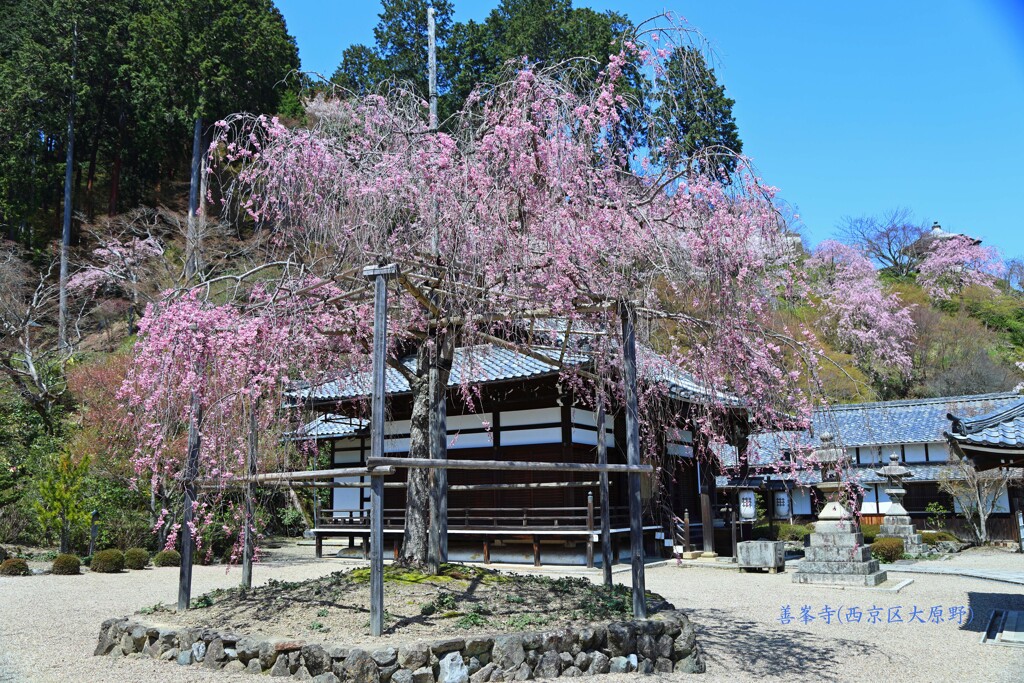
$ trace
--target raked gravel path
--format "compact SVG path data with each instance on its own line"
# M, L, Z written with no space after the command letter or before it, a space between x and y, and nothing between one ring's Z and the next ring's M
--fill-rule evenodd
M953 576L919 575L899 593L795 585L790 574L741 574L701 568L679 567L670 563L647 571L647 587L664 595L678 607L691 611L708 658L708 672L701 681L940 681L1008 683L1024 682L1024 650L978 643L993 608L1024 609L1024 587ZM155 569L118 575L87 574L77 577L40 576L0 579L0 683L77 681L138 683L253 680L248 676L145 660L91 657L100 623L107 617L125 615L150 604L176 602L177 570ZM348 560L312 560L312 547L290 547L272 554L273 560L256 568L256 580L299 580L325 574L352 565ZM906 621L915 605L927 616L931 607L964 607L973 610L973 621L963 626L952 623L887 623L888 608L899 606ZM240 577L237 568L226 574L223 567L195 567L195 593L235 585ZM820 614L826 607L847 613L852 606L862 611L862 623L825 623ZM1012 571L1024 563L1024 556L1002 555L993 563L999 571ZM636 682L635 674L604 677L608 683ZM881 609L882 623L867 624L872 606ZM807 605L816 620L800 624L800 609ZM786 604L796 619L787 625L778 621ZM964 563L980 569L982 563L971 558ZM628 573L619 573L616 581L628 581ZM663 677L680 681L687 677L675 674ZM572 569L573 574L599 575Z

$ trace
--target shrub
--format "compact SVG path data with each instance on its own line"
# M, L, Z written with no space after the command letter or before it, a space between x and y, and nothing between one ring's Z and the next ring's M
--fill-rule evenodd
M179 567L181 563L181 556L178 551L171 549L169 550L163 550L159 552L154 556L153 561L154 565L158 567Z
M876 537L880 531L880 525L870 524L861 524L860 529L866 544L870 544L874 542Z
M131 548L125 552L124 557L125 566L129 569L134 570L140 570L145 568L150 562L150 556L148 551L142 548Z
M899 538L880 538L871 544L871 553L874 558L886 563L891 563L903 558L905 550L903 540Z
M81 563L77 556L69 554L61 554L55 558L52 565L51 572L56 575L76 575L80 574L80 569Z
M7 576L27 576L31 575L31 571L28 566L26 560L19 558L11 558L0 563L0 575Z
M781 540L802 542L812 532L812 528L806 525L800 525L784 523L778 526L778 539Z
M99 573L117 573L123 571L125 564L125 558L122 552L113 548L95 553L90 566L91 571Z
M0 563L8 559L8 554L6 550L1 546L0 547Z
M922 541L926 544L931 545L935 545L940 542L956 542L960 541L957 537L950 533L945 531L940 531L936 532L922 532Z

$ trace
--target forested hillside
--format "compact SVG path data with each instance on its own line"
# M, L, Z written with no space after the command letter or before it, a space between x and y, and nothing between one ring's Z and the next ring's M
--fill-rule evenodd
M573 8L570 1L502 0L484 23L453 23L450 3L436 3L440 62L440 122L429 122L419 107L426 98L426 1L386 1L374 45L345 48L329 84L300 75L296 45L272 0L19 0L0 17L0 227L0 443L0 542L39 543L63 540L81 551L89 510L105 518L101 546L165 545L169 531L151 532L173 506L169 480L137 466L141 434L129 428L125 379L136 360L139 325L149 304L188 301L203 315L230 310L246 276L267 272L293 287L319 275L323 262L338 269L350 254L318 237L358 202L340 186L369 167L343 167L339 151L366 132L351 124L383 99L423 127L416 134L452 133L420 169L441 174L467 136L494 134L495 125L475 127L510 90L487 87L522 69L554 79L550 92L590 94L610 70L621 76L605 101L580 101L609 118L599 155L613 160L605 179L656 167L722 201L744 193L742 144L724 84L718 83L711 56L698 41L645 51L631 46L638 33L625 14ZM765 294L765 329L781 335L800 328L824 352L816 368L794 371L793 382L818 385L819 396L846 402L1011 390L1024 379L1016 364L1024 360L1024 307L1018 263L961 234L942 234L898 212L834 226L836 240L799 247L793 238L781 258L800 277ZM275 530L298 527L303 513L281 494L261 523ZM202 527L210 559L221 558L234 542L221 523ZM188 427L180 415L170 415L162 449L183 451ZM700 309L677 289L661 287L667 309ZM733 240L710 241L693 240L711 264L715 244L738 260ZM393 183L391 195L440 182L432 176ZM250 310L274 298L258 284L239 309ZM778 211L763 220L792 238L795 230ZM731 367L717 378L743 388L745 367ZM416 222L415 212L394 210L385 217L396 225ZM686 342L655 336L670 357ZM547 189L556 181L520 170L523 176ZM67 234L67 277L61 277L61 242ZM765 256L756 267L777 276L776 262ZM748 264L728 262L727 274L738 277ZM225 316L217 324L242 327L244 319ZM260 175L259 162L275 165L276 176ZM524 209L514 218L524 224L537 218ZM311 157L322 165L302 176ZM548 198L547 209L560 211L562 202ZM643 66L647 58L660 60L658 70Z

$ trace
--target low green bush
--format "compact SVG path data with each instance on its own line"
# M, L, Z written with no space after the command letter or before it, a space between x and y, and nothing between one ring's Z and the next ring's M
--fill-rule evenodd
M805 525L782 523L770 526L766 525L757 526L753 528L752 532L754 540L777 540L802 542L813 530L810 525Z
M124 557L125 566L129 569L134 570L140 570L145 568L150 562L150 556L148 551L142 548L131 548L125 552Z
M945 531L931 532L926 531L921 534L923 543L930 545L935 545L940 542L957 542L960 540L957 537L950 533Z
M31 571L28 566L26 560L19 558L10 558L0 563L0 575L7 576L27 576L31 575Z
M874 542L876 537L880 531L880 525L872 524L861 524L860 529L864 539L865 544L870 544Z
M77 556L69 554L60 554L54 560L51 569L51 573L57 575L76 575L80 574L81 563Z
M178 551L172 549L168 550L163 550L157 553L153 558L153 562L156 567L179 567L181 564L181 556Z
M124 555L121 551L114 549L107 549L94 554L90 567L91 571L99 573L117 573L123 571L125 566L125 559Z
M899 538L881 538L874 541L871 545L871 551L872 557L882 562L891 563L903 558L905 551L903 540Z

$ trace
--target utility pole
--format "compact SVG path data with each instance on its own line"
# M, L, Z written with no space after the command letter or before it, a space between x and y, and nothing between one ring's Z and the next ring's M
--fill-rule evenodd
M64 206L60 255L58 324L58 345L61 351L66 351L69 345L67 339L67 301L68 263L71 231L73 167L75 133L74 129L75 91L75 70L77 63L77 19L74 18L72 28L72 48L69 105L67 120L66 162L64 188Z

